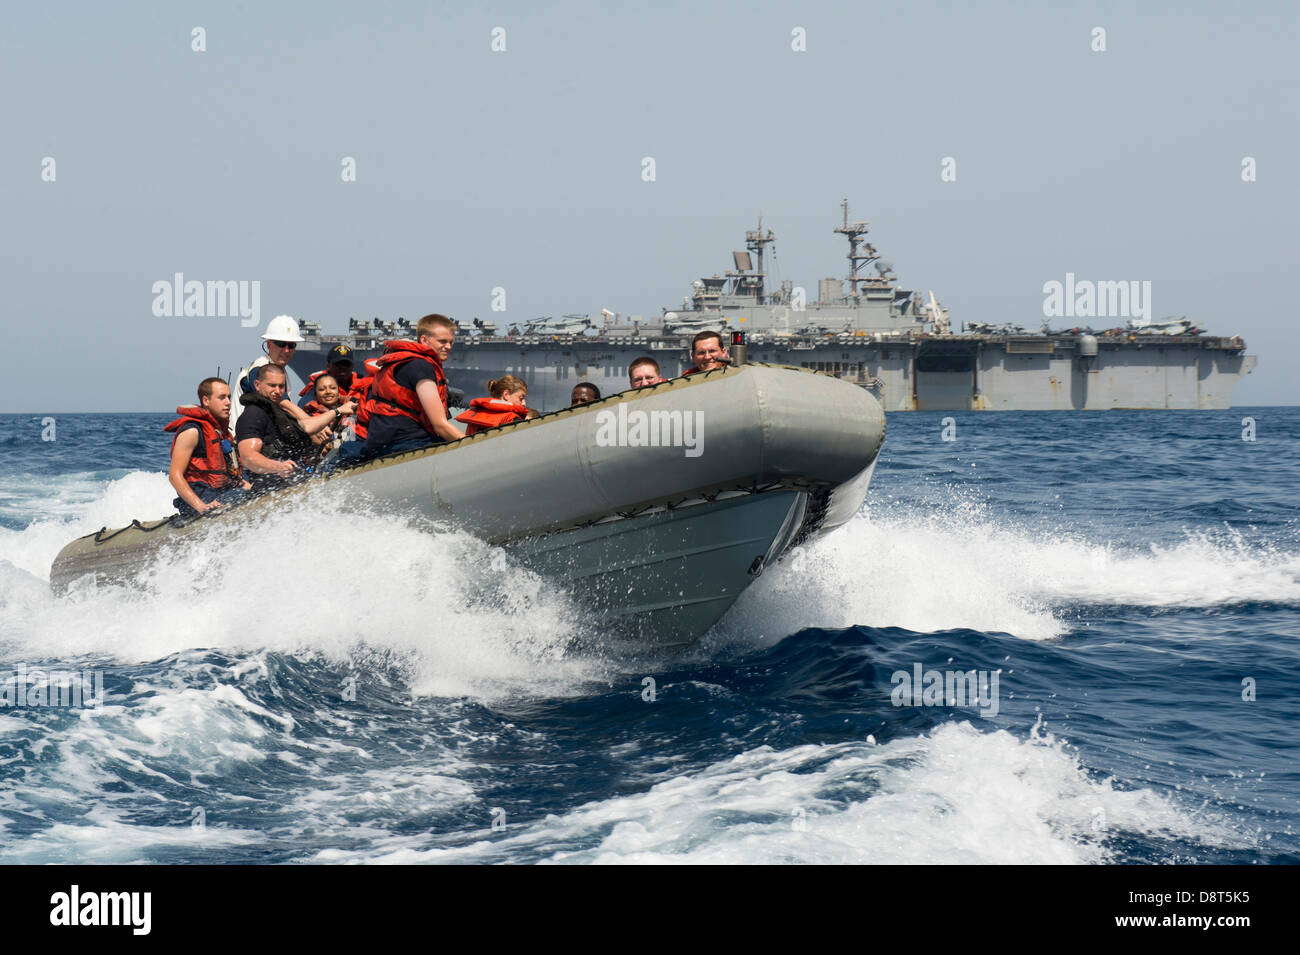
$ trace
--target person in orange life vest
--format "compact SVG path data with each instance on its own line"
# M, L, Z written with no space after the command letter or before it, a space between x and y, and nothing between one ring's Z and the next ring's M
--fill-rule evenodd
M379 358L380 368L362 405L362 415L367 416L367 437L363 457L415 449L441 441L461 439L465 435L448 417L448 388L443 366L454 345L455 326L451 319L438 313L422 317L417 324L417 341L385 341L385 354Z
M353 412L356 408L352 402L341 403L328 413L312 417L298 409L306 418L305 422L294 419L282 403L285 392L286 377L283 368L269 363L259 369L254 393L240 396L245 409L238 419L235 436L241 462L249 473L253 490L259 492L277 487L293 475L298 465L309 466L319 455L319 448L313 447L312 436L327 431L328 426L342 416Z
M337 381L334 377L328 374L321 374L315 377L312 399L302 407L313 417L334 412L345 402ZM330 442L329 449L337 448L343 441L347 430L354 425L355 419L353 415L336 416L329 424Z
M633 361L629 366L629 373L630 387L638 388L663 382L665 379L661 376L658 362L653 358L646 355Z
M526 405L527 385L521 379L508 374L499 379L489 380L488 387L491 398L476 398L472 400L469 410L457 416L455 420L466 424L466 434L471 435L486 429L525 419L529 411Z
M336 345L327 353L325 370L312 373L299 393L300 399L299 406L305 409L308 403L314 399L314 385L321 376L328 375L335 379L338 389L345 398L350 397L359 401L363 399L369 382L355 375L351 349L345 345Z
M231 393L229 385L220 378L208 377L200 383L197 390L199 405L178 407L176 412L182 416L165 426L163 430L173 433L168 479L178 496L173 502L183 517L192 517L236 501L249 486L243 479L234 453L229 424Z
M571 392L571 407L593 402L600 399L601 395L599 389L593 384L589 382L580 382L574 386Z
M359 443L364 443L368 436L367 428L368 416L364 410L364 401L379 370L379 358L368 358L363 363L363 375L359 377L354 376L352 385L347 395L357 402L358 409L354 425L355 435Z
M690 356L695 364L683 372L684 376L710 371L731 363L720 333L713 331L703 331L693 337Z

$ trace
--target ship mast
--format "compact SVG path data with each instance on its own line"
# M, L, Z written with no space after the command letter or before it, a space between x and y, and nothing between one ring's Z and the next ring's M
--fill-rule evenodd
M835 232L844 234L848 240L850 248L847 257L850 262L850 272L847 278L850 284L852 298L856 301L860 298L859 284L863 282L877 284L878 280L874 281L869 278L859 276L859 271L867 264L879 258L879 254L873 245L860 238L869 232L866 221L848 222L848 201L846 197L842 202L843 218L842 225L835 228Z
M746 230L746 248L756 256L757 269L753 274L755 281L755 293L756 303L760 305L766 304L764 260L764 250L766 245L775 241L775 234L769 229L764 237L762 226L761 213L759 214L757 230Z

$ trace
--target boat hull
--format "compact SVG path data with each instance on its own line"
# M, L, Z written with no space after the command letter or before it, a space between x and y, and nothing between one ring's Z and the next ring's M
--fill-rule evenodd
M413 517L460 526L513 554L523 565L548 577L591 611L593 621L650 643L671 646L692 642L721 617L750 582L791 546L846 522L861 506L884 434L884 413L871 393L827 376L790 368L747 364L645 388L418 451L384 457L310 482L348 509ZM90 575L101 581L128 579L146 569L164 543L181 541L226 517L208 516L186 523L163 521L85 537L63 549L51 570L51 584L59 591ZM268 495L230 512L253 518L261 508L282 506L308 490L306 485Z

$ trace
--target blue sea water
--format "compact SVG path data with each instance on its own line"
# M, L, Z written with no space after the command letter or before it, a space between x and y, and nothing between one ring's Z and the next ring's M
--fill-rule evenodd
M52 442L40 416L0 415L0 688L35 669L101 672L107 699L96 708L10 706L0 709L0 860L11 862L769 862L1300 863L1300 778L1296 766L1300 672L1300 408L1204 412L895 414L864 509L852 522L767 571L698 647L671 659L600 647L560 587L532 576L468 534L342 512L313 497L254 527L215 529L183 553L168 553L136 589L103 587L56 599L48 592L49 563L70 538L169 512L164 415L57 415ZM903 681L919 672L976 672L986 678L984 705L914 696Z

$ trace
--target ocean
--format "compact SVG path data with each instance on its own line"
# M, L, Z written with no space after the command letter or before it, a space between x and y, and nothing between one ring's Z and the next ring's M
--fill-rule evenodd
M1300 778L1296 763L1300 674L1300 407L1210 412L894 414L865 507L850 523L768 569L697 647L668 657L600 640L557 583L539 579L467 533L342 512L311 496L259 523L218 522L183 553L169 553L134 588L102 587L55 599L48 587L51 560L75 536L169 513L167 414L0 415L0 860L12 863L1255 863L1300 863ZM53 706L32 688L61 681L87 689L81 705Z

